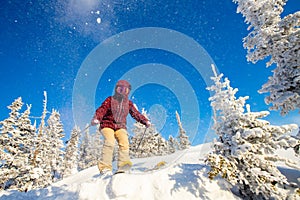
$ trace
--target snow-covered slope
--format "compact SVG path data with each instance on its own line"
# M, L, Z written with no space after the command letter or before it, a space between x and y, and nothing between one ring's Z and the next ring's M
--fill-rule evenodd
M41 199L70 199L109 200L113 199L146 200L161 200L170 199L174 200L191 199L228 199L239 199L230 191L230 187L226 182L221 179L210 181L207 176L207 172L208 168L204 165L203 157L210 150L210 144L202 144L191 148L185 151L181 151L171 155L166 156L138 159L133 159L134 166L131 174L119 174L112 177L100 177L98 172L97 167L91 167L52 185L45 189L33 190L26 193L22 193L15 191L11 191L0 194L0 199L18 199L22 200ZM152 167L160 161L166 161L168 166L158 171L146 172L141 172L145 169ZM297 170L291 177L297 181L297 177L299 178L300 174Z

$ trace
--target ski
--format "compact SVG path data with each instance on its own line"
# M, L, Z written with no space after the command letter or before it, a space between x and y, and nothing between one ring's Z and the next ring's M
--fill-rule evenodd
M116 175L121 174L142 174L148 172L150 172L165 168L167 165L168 164L164 161L162 161L153 166L154 167L144 169L140 171L141 170L135 171L131 171L131 165L127 165L127 164L121 167L116 171L113 174L112 172L103 174L101 176L102 179L105 179L110 178Z
M116 171L113 175L114 177L114 175L128 173L124 171Z
M106 173L102 174L99 175L100 179L104 179L103 180L111 178L114 174L111 172L110 173Z
M146 172L155 171L166 167L167 166L167 162L163 161L162 161L158 163L154 166L155 167L145 169L144 172Z
M121 167L120 165L117 171L114 173L117 174L122 173L129 172L132 166L132 162L129 161L127 162L122 163Z

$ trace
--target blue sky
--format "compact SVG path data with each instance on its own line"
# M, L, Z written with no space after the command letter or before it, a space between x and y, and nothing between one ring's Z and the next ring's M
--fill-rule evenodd
M84 92L90 92L92 108L97 107L107 96L111 95L115 82L122 77L127 77L135 83L141 81L132 93L132 99L140 109L145 108L150 115L151 121L161 130L164 135L177 135L175 116L175 110L186 117L183 121L183 125L193 136L194 143L201 143L209 137L209 128L211 113L208 100L209 94L205 89L207 84L203 75L198 73L194 66L180 55L163 49L147 48L142 48L124 53L103 68L103 72L99 73L99 67L95 67L92 72L83 74L89 84L90 74L98 74L93 85L83 85L79 90L76 84L88 58L98 59L90 54L104 44L122 33L132 30L143 30L148 27L155 27L173 31L192 40L197 43L205 50L220 72L230 79L232 87L239 88L238 96L250 96L249 103L253 111L267 110L268 106L264 102L264 94L256 93L271 74L271 68L265 68L266 60L253 64L246 62L246 51L243 47L241 39L247 35L247 27L241 14L236 13L236 5L230 1L204 0L177 0L139 1L135 0L121 1L105 0L101 1L91 0L54 0L46 1L13 0L0 2L1 37L0 48L0 78L1 91L0 102L0 120L5 119L10 111L6 108L20 95L24 102L32 105L32 117L40 117L42 112L43 90L48 92L48 110L55 109L60 112L67 136L75 123L73 115L79 116L86 115L80 122L81 126L89 122L90 111L86 110L84 105L74 111L74 91ZM277 124L294 123L299 123L299 115L296 111L283 118L275 111L267 119ZM283 16L296 11L300 8L298 0L288 0ZM142 81L151 76L151 72L146 70L160 66L161 71L156 72L162 75L161 79L152 71L155 77L151 83ZM198 111L186 102L193 102L190 98L193 93L197 104ZM99 54L99 60L104 60L110 55ZM185 83L189 91L183 91L179 89ZM190 119L190 113L200 116L196 119ZM193 131L195 123L199 126L197 131ZM169 85L174 79L179 79L176 83ZM145 40L153 35L144 35ZM142 69L142 74L137 74L138 69ZM133 121L129 120L129 131ZM178 47L185 46L178 41ZM167 82L161 83L162 79ZM187 52L191 54L196 52Z

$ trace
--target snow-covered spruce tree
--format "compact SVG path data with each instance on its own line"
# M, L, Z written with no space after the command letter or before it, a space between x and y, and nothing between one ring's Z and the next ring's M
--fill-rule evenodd
M53 182L61 178L64 153L63 148L64 148L64 144L62 140L64 136L64 132L63 125L60 119L60 115L58 111L54 110L52 110L51 114L48 119L47 122L48 126L46 127L46 131L47 137L49 140L50 147L48 153L47 158L50 162L51 169L52 173L52 178Z
M96 131L96 133L92 134L91 139L91 148L90 146L92 156L92 160L88 165L88 167L92 166L97 165L97 164L101 157L102 153L103 140L101 140L102 135L98 128Z
M169 145L168 141L166 141L156 129L154 124L151 124L144 133L145 129L144 125L143 125L138 122L137 121L134 125L135 127L132 131L136 134L131 138L130 149L130 155L134 157L148 157L161 155L165 155L169 153Z
M214 151L207 158L207 162L210 167L209 177L213 178L219 174L233 185L236 185L244 199L286 199L288 194L284 187L289 184L285 176L280 173L275 164L276 161L283 161L291 167L297 168L292 162L284 158L281 158L274 154L275 150L281 147L286 148L293 147L300 142L287 134L298 126L292 125L277 126L271 125L268 121L260 119L270 113L266 111L258 112L250 112L250 105L246 106L248 112L244 112L245 102L248 97L242 97L236 98L235 95L238 90L231 87L228 78L222 80L223 74L217 75L214 69L215 77L211 77L215 84L207 88L215 94L209 98L214 112L214 124L213 128L219 137L214 143Z
M179 114L178 113L176 110L176 117L179 128L179 136L178 136L180 147L179 145L180 150L183 150L189 148L191 144L185 130L183 129Z
M179 144L177 140L171 135L170 134L168 142L169 144L169 153L173 153L177 150L179 149Z
M15 159L18 159L19 165L18 169L19 173L17 177L14 182L15 182L16 187L21 191L27 191L31 189L33 184L34 184L34 178L32 177L30 172L32 171L34 167L31 162L33 157L34 145L36 132L36 128L34 124L33 126L29 118L30 113L31 105L27 105L27 109L26 110L21 116L18 121L18 126L17 128L20 132L20 142L19 149L21 150L21 154L18 157L20 158L15 157Z
M79 154L78 167L79 171L84 169L88 168L88 164L90 161L91 160L90 155L89 146L91 145L90 142L90 138L89 129L86 129L84 132L83 138L81 140L79 147Z
M81 131L80 131L79 127L74 127L72 131L70 140L68 141L65 153L64 161L63 176L64 178L78 172L78 163L79 155L78 150L79 136Z
M169 145L168 141L166 141L156 129L155 125L151 124L146 130L145 126L138 122L136 122L132 131L133 131L134 135L131 139L130 148L130 155L133 157L149 157L159 155L165 155L169 153ZM142 110L142 114L148 118L146 113L145 110Z
M248 51L247 59L254 63L265 58L270 57L270 61L266 64L270 67L273 63L277 65L273 72L273 76L269 78L267 83L265 83L259 91L261 93L269 93L271 94L264 99L267 104L273 104L269 109L276 110L280 110L281 114L284 115L290 111L300 108L300 30L300 11L281 18L284 6L287 0L262 0L258 1L248 0L234 0L232 1L238 4L237 12L241 13L245 18L246 23L249 24L248 30L252 30L244 40L244 46Z
M134 135L131 137L130 142L130 155L135 158L138 157L147 157L146 153L143 153L142 149L141 151L141 143L144 142L145 142L146 134L147 131L145 126L143 124L136 122L134 123L134 127L132 131Z
M13 164L14 158L15 153L14 146L10 145L13 141L14 135L16 135L17 131L15 127L17 123L20 113L19 113L23 105L23 103L21 97L20 97L14 101L8 108L11 110L8 118L0 122L1 129L0 140L1 155L0 159L1 163L0 168L0 187L1 189L5 189L9 187L11 183L7 182L13 178L12 174L14 174L14 168L9 167Z
M90 167L96 165L100 158L101 154L101 149L103 145L100 138L101 138L101 134L99 130L97 129L96 133L91 135L89 133L89 129L86 129L82 140L80 144L79 151L79 162L78 164L79 170L82 170Z
M33 155L32 164L34 167L32 171L31 172L32 177L35 179L34 182L33 188L40 188L45 187L52 183L53 182L52 175L51 161L49 157L51 153L51 142L50 144L51 139L49 135L47 132L46 119L48 111L47 110L47 94L44 90L43 110L37 135L35 142L35 149Z
M11 111L8 118L0 122L1 128L0 142L1 148L1 154L0 177L1 189L13 188L21 191L25 191L31 185L31 181L29 172L31 168L30 164L30 160L32 155L34 138L35 134L35 127L31 123L29 117L31 106L27 105L27 109L24 113L20 115L19 111L21 110L23 103L20 97L14 101L11 106L7 106Z

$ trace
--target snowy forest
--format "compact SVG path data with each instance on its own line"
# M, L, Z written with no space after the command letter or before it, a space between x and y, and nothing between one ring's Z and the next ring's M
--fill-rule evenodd
M213 131L217 136L212 143L213 149L206 157L206 163L210 168L208 175L211 180L217 177L222 177L236 190L243 199L300 199L300 189L298 185L289 181L276 166L275 162L281 162L293 169L300 170L300 166L296 165L293 161L277 155L275 150L282 149L292 149L295 156L300 156L300 133L298 125L294 124L277 126L262 118L268 116L270 111L251 111L251 106L245 103L249 97L237 97L238 88L232 88L229 78L225 78L223 73L218 74L215 66L211 65L214 74L211 78L214 84L206 88L213 94L209 99L213 112ZM22 191L27 191L38 188L42 188L89 167L96 165L101 155L102 140L100 131L91 134L88 124L83 130L75 126L68 141L64 143L65 132L58 110L47 111L47 95L45 91L43 106L43 112L37 122L32 120L30 113L31 105L26 105L26 110L23 109L24 103L20 96L8 107L10 111L8 118L0 121L0 190L15 189ZM264 102L270 106L270 110L275 110L285 115L294 110L300 109L300 11L281 18L281 14L286 1L282 0L263 0L259 1L247 0L232 0L238 5L237 12L243 15L248 26L249 34L243 40L244 47L247 51L246 59L250 62L255 63L261 60L269 59L265 66L274 68L271 76L258 92L267 94ZM171 154L177 151L189 148L191 143L180 119L180 114L175 112L179 130L176 138L170 135L169 138L163 138L153 123L147 130L143 124L135 123L132 131L133 135L130 139L130 154L132 158L138 158ZM142 113L147 117L147 113L144 109Z
M100 158L103 142L100 131L93 133L89 132L89 125L82 131L76 125L72 130L70 138L64 146L63 139L65 135L59 112L53 109L51 113L47 109L47 95L44 91L44 109L38 126L35 121L32 125L30 118L30 113L31 105L28 105L25 111L21 113L23 103L21 97L17 98L8 108L10 109L9 117L0 122L1 135L0 136L1 157L0 174L1 176L0 189L17 189L21 191L27 191L32 189L45 187L61 179L69 176L89 167L96 165ZM134 135L130 140L130 153L132 158L139 157L146 157L164 155L173 153L177 150L182 150L188 148L190 144L188 136L182 126L179 115L176 111L178 123L180 130L177 138L171 137L165 140L156 129L154 123L148 128L138 122L135 123L133 131ZM146 111L143 110L143 114L147 116Z

